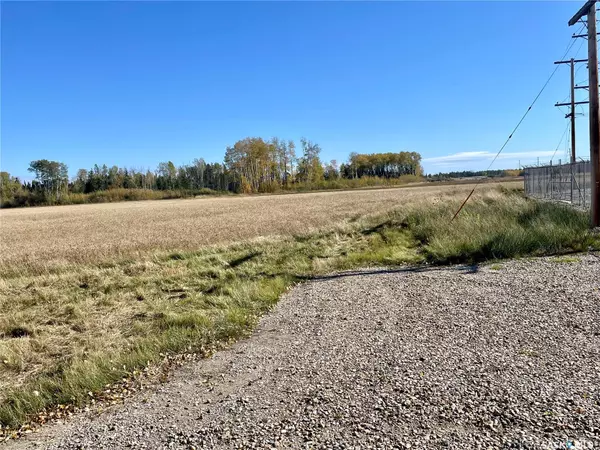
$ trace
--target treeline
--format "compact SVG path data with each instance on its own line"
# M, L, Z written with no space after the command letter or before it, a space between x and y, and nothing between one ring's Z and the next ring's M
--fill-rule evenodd
M270 193L286 190L336 189L367 186L390 185L415 180L421 175L421 156L414 152L364 154L352 153L346 163L339 164L334 160L324 164L320 158L321 149L318 144L303 138L298 149L293 141L280 139L244 138L225 150L224 163L207 163L201 157L188 164L177 166L170 161L160 163L154 171L94 165L91 169L79 169L73 178L69 179L67 165L61 162L45 160L32 161L28 169L36 179L24 182L6 172L0 172L0 207L8 207L169 198L175 198L222 193Z
M501 169L499 170L475 171L458 171L426 175L426 179L430 181L440 181L459 178L482 177L498 178L499 177L514 177L523 175L523 171L518 169Z

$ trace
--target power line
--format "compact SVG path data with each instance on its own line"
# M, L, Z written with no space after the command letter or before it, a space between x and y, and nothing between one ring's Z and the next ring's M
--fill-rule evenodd
M583 46L583 45L585 42L584 38L583 40L582 38L581 43L578 49L573 57L574 58L576 58L580 51Z
M550 160L552 161L554 158L564 139L564 138L568 131L570 127L570 122L568 122L564 132L563 133L557 146Z
M582 39L580 44L577 50L573 56L572 54L572 59L576 59L583 46L584 42L586 41ZM582 68L587 67L584 65L579 65L576 70L575 73L575 77L576 77L578 73ZM562 103L566 102L566 100L570 98L570 92L564 99L557 103ZM559 107L559 110L564 113L562 107ZM578 33L583 29L583 25L578 32ZM581 83L577 82L576 86L580 84ZM587 80L583 81L587 83Z
M489 170L511 139L514 134L518 129L535 104L550 82L558 70L561 65L556 65L556 66L532 102L523 115L491 162L486 170ZM456 212L451 220L451 222L456 218L482 181L480 178L476 183L472 190ZM573 39L568 46L564 54L560 59L563 60L575 44L575 40Z
M581 40L579 47L575 53L571 58L576 59L583 46L585 42L585 40ZM582 68L587 67L584 65L579 65L576 70L575 73L575 77L576 77L578 73ZM564 103L569 97L570 99L570 92L564 99L557 103ZM583 29L583 25L578 32L576 33L578 33ZM560 106L559 109L562 113L563 111L561 107ZM581 83L577 82L576 84L577 86ZM587 80L584 81L587 82Z

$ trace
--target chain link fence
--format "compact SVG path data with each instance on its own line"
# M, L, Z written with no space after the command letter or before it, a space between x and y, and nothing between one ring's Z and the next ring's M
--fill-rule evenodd
M582 208L589 209L591 204L591 165L590 161L583 161L574 163L553 165L552 163L544 166L533 166L524 168L524 182L526 195L530 197L542 199L566 202Z

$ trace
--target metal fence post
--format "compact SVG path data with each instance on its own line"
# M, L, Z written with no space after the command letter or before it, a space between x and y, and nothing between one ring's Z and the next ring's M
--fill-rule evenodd
M571 161L570 168L570 194L571 192L570 199L570 203L573 204L573 191L574 185L573 168L573 164Z
M586 186L587 185L586 178L586 168L584 164L583 171L583 207L585 208L587 203L587 199Z

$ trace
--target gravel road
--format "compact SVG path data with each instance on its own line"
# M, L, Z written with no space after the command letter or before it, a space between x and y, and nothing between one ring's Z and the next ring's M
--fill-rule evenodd
M357 273L334 275L298 286L284 297L274 312L263 319L252 337L206 360L193 362L177 370L169 381L99 416L88 414L7 445L16 448L273 448L451 448L455 449L520 448L524 449L600 448L600 257L582 254L573 260L541 259L504 262L498 265L415 270L369 270Z

